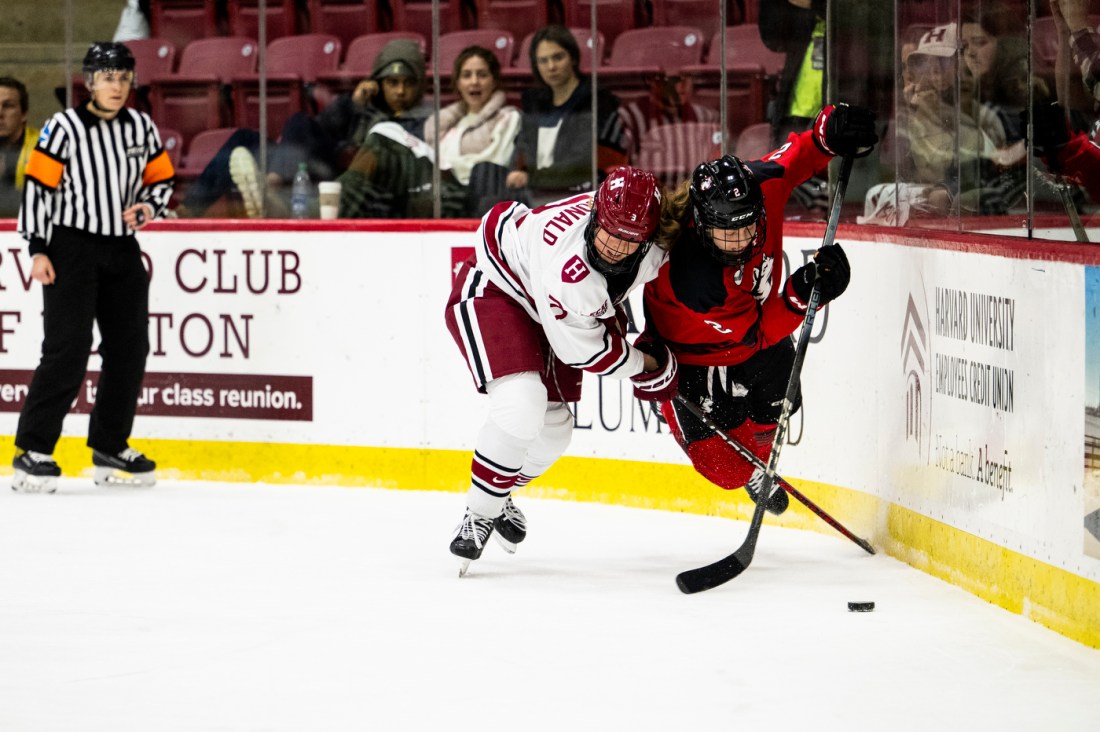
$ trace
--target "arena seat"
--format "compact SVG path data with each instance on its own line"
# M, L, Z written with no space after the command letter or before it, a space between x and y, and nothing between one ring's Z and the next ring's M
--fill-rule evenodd
M592 4L596 4L597 30L612 44L621 32L649 25L649 19L644 10L644 5L633 0L562 0L564 23L568 28L591 27Z
M613 40L607 66L616 67L656 65L668 70L674 70L686 65L698 64L702 62L705 38L699 29L691 26L664 26L626 30Z
M231 84L233 76L255 73L257 61L256 43L252 38L227 37L195 40L183 48L177 73L158 77L150 81L149 99L152 117L160 124L170 125L182 134L186 146L198 132L231 124L231 108L222 104L222 84Z
M182 134L176 130L165 127L159 127L159 133L162 145L169 158L174 168L178 169L182 158L183 140Z
M643 135L635 164L639 167L653 172L660 182L670 187L689 177L696 166L702 161L714 159L721 144L721 127L715 123L680 122L653 127Z
M450 75L455 60L464 48L475 45L483 47L493 52L504 68L511 67L515 49L514 35L507 31L492 29L477 29L452 32L440 35L438 49L440 74Z
M150 3L150 33L152 37L161 38L174 44L178 48L182 48L192 41L215 36L218 31L215 10L215 0L159 0Z
M337 36L345 49L349 49L354 39L360 36L377 32L379 28L379 15L376 0L310 0L309 5L312 33L325 33Z
M152 37L147 39L131 40L123 42L134 55L139 85L146 85L150 78L173 73L177 50L175 44L165 39Z
M261 109L260 80L258 75L249 75L235 78L232 85L232 99L233 119L236 126L259 130L267 138L277 138L289 116L304 110L304 100L303 83L301 77L294 73L268 73L266 80L266 132L261 124Z
M342 49L342 43L337 36L324 33L313 33L279 38L267 44L266 65L269 73L296 73L307 83L315 82L320 74L336 71L339 67Z
M721 29L717 0L653 0L653 22L654 26L679 25L686 25L699 28L703 33L705 38L709 38ZM744 22L738 3L731 0L727 0L726 26L733 26Z
M392 13L392 30L417 32L426 38L432 38L432 0L388 0ZM476 26L476 7L471 0L438 0L440 27L439 34L443 34Z
M752 160L759 159L771 152L773 148L772 141L772 131L771 124L767 122L758 122L745 127L738 136L734 154L744 160Z
M738 25L725 28L726 48L726 63L740 64L747 63L761 64L768 76L777 76L782 70L786 58L784 54L772 51L764 44L757 25L753 24ZM717 65L721 63L721 35L716 32L711 38L706 57L707 64Z
M266 4L266 40L269 44L274 39L296 34L297 24L295 0L268 0ZM229 31L231 35L246 36L258 39L260 14L259 0L228 0L227 8Z
M479 29L496 29L509 31L516 38L520 38L539 29L547 24L548 15L547 0L477 0Z

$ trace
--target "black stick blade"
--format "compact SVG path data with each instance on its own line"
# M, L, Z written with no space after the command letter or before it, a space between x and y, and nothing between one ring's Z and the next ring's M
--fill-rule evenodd
M692 594L708 590L721 585L733 579L742 573L748 566L751 561L751 553L747 561L741 561L740 550L707 566L685 571L676 576L676 583L679 589L685 594Z

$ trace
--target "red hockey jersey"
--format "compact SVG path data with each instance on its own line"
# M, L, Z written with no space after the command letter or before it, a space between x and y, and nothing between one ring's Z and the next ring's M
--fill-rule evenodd
M682 363L713 366L738 364L791 334L802 323L805 305L789 297L782 283L775 287L773 280L782 274L783 212L793 189L827 165L831 158L814 144L811 131L790 135L785 144L761 160L746 162L762 189L766 214L766 240L748 263L738 266L723 266L706 251L700 233L692 225L685 227L657 278L644 286L646 329L664 340Z

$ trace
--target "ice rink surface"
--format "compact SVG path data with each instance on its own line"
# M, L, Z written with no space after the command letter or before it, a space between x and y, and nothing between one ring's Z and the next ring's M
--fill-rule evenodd
M322 487L163 482L154 489L95 489L90 480L64 479L58 495L14 495L3 477L0 492L0 731L140 732L469 730L480 732L547 730L933 730L1089 730L1100 729L1100 653L880 554L871 558L844 538L765 526L749 571L727 585L695 596L683 596L673 584L676 573L723 557L740 543L748 524L717 518L516 497L529 518L530 536L511 557L493 542L462 580L446 547L464 506L459 494ZM849 600L873 600L874 613L848 613Z

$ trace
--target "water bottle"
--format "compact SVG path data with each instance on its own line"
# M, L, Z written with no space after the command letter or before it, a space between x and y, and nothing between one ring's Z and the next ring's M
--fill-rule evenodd
M303 219L308 218L311 183L306 163L302 162L299 166L293 180L291 200L291 211L293 219Z

